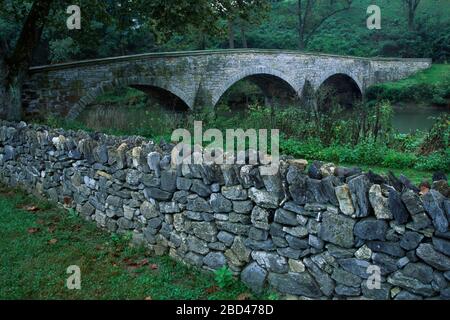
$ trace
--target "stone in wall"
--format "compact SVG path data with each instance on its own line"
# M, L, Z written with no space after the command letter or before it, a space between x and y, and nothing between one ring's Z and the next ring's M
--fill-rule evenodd
M83 217L112 232L132 232L134 243L143 243L155 254L168 254L175 259L211 271L226 266L256 293L261 293L268 285L282 294L315 299L450 299L450 232L448 227L450 201L443 193L447 190L442 178L424 196L404 177L397 179L402 186L399 191L389 184L394 178L377 176L352 168L343 168L317 162L309 173L305 172L305 161L282 160L281 170L271 178L261 176L257 166L199 166L171 167L170 145L159 144L137 137L117 137L56 129L23 123L4 122L0 123L0 178L3 183L39 192L45 197L75 208ZM375 269L380 271L381 282L377 290L367 285Z

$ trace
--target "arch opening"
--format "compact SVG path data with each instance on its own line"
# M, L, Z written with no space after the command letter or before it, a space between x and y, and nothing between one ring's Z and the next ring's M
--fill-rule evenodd
M346 109L352 108L354 105L362 100L362 92L357 82L351 77L345 74L339 73L327 78L320 86L317 91L317 105L319 110L324 111L335 105L338 105Z
M190 109L185 100L168 90L153 85L141 84L127 84L106 87L101 90L102 93L95 96L83 107L73 119L82 126L96 131L114 134L129 135L140 135L150 137L161 136L179 127L185 115L186 111Z
M148 99L147 104L156 104L161 107L171 111L178 112L184 112L190 109L186 102L177 95L168 90L162 88L157 86L149 85L133 84L128 86L140 91L146 94L146 98Z
M261 73L244 76L232 83L222 94L215 105L216 107L227 106L231 111L245 110L250 106L256 104L275 107L292 106L298 102L298 95L297 93L290 83L278 76L266 73Z

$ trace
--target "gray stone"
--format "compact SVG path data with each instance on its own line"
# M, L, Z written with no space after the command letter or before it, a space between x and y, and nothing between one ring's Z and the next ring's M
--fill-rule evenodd
M251 249L254 250L261 250L270 251L275 249L273 241L269 239L264 241L260 241L254 240L250 238L247 238L245 241L245 245Z
M243 214L247 214L251 212L253 208L253 203L249 200L245 200L247 201L234 201L232 202L233 206L233 211L235 211L237 213Z
M217 270L226 265L226 258L223 253L219 252L209 252L203 259L203 263L210 268L213 269Z
M158 178L160 175L160 167L161 155L157 152L152 152L148 154L147 158L147 162L150 170L155 171L155 174Z
M433 296L434 292L433 287L429 284L425 284L414 278L407 276L401 271L397 271L389 277L388 277L387 281L391 284L402 288L412 292L412 293L427 297Z
M437 271L434 271L433 274L432 286L435 291L441 291L443 290L449 285L443 274Z
M350 258L354 255L356 250L354 249L347 249L331 244L327 244L326 247L331 256L335 257L333 258L341 259Z
M401 257L405 256L405 251L400 247L399 243L393 242L372 241L368 241L367 245L372 251L385 253L389 255L397 257Z
M134 227L134 223L131 221L123 217L120 217L117 222L120 229L129 230L133 229Z
M283 257L277 254L271 252L259 251L253 251L251 255L254 260L261 266L268 270L269 272L284 273L288 272L288 267L287 260Z
M195 195L192 195L187 197L187 206L186 208L191 211L198 212L205 212L212 213L213 211L209 203L204 199Z
M342 216L325 212L323 215L323 220L321 225L319 229L319 236L322 240L327 241L345 248L351 248L354 243L353 229L355 222L353 219Z
M202 197L206 198L210 196L212 192L210 187L207 185L203 183L203 181L196 179L194 179L190 190L195 193Z
M259 228L251 227L249 231L249 233L248 237L251 239L258 241L264 241L268 239L268 236L269 234L267 230L264 230Z
M213 193L212 195L211 193L210 204L211 206L213 211L217 213L227 213L232 211L232 202L224 197L222 194L218 193Z
M190 190L190 189L192 185L192 180L191 180L187 178L182 177L178 177L177 180L176 185L177 189L181 190L185 190L186 191Z
M354 234L358 237L365 240L385 240L385 236L387 231L388 226L386 222L382 220L378 220L370 218L359 221L355 226L354 229Z
M15 148L9 145L6 145L4 148L4 153L3 160L4 162L11 161L15 160L16 155L15 150Z
M386 283L381 283L379 288L377 288L369 289L366 282L363 282L361 286L363 296L366 298L373 300L389 300L390 298L390 293L392 286Z
M160 208L160 212L164 214L170 214L177 213L181 212L181 208L179 204L176 202L162 202L159 204Z
M390 256L385 254L379 253L373 253L372 256L373 263L381 269L381 273L382 275L386 275L396 271L399 269L397 265L398 260L393 258Z
M196 237L192 236L191 236L187 238L186 242L189 250L196 253L203 255L207 254L210 251L206 242Z
M296 237L289 235L288 236L287 234L286 239L290 247L297 250L303 250L308 248L309 247L309 243L308 240L304 239L300 239Z
M224 231L220 231L217 235L218 240L222 242L228 246L231 246L234 240L234 235Z
M278 200L277 196L266 191L256 189L256 188L252 187L249 191L249 197L255 202L257 206L259 206L263 208L269 208L276 209L278 205Z
M415 250L423 239L424 237L420 234L416 232L407 231L403 236L400 242L400 246L404 249L409 251L410 250Z
M299 205L303 205L307 202L306 195L306 181L307 177L302 174L301 170L293 166L290 166L286 175L286 178L289 185L289 192L294 202Z
M388 199L389 198L384 197L382 193L382 191L380 185L376 184L375 184L370 188L369 193L369 200L371 205L374 210L375 215L377 219L386 219L388 220L393 218L393 216L389 208Z
M312 179L308 177L306 180L306 184L307 192L306 191L307 202L328 203L328 199L323 188L323 185L321 180Z
M298 227L283 227L283 229L282 230L288 234L293 236L295 237L302 238L308 235L308 231L306 227L300 226L296 226Z
M431 190L423 196L423 204L426 210L432 219L434 225L437 231L444 232L448 231L449 224L445 213L443 209L443 204L444 198L437 190Z
M192 230L194 235L203 240L209 242L215 242L216 240L217 230L215 224L210 222L192 222Z
M184 260L186 261L190 264L199 267L201 267L203 264L204 257L203 256L192 252L189 252L185 255Z
M245 246L244 240L242 237L238 236L234 239L233 245L232 243L231 249L234 253L238 259L240 261L245 262L249 262L250 255L251 251Z
M394 300L423 300L423 297L419 296L420 295L413 294L407 291L401 291L400 293L396 295Z
M306 272L303 273L291 273L285 274L269 273L268 280L271 286L280 292L286 294L290 294L300 296L304 296L312 298L319 298L322 294L317 284L314 280L311 275Z
M222 187L222 193L224 197L230 200L246 200L248 197L247 192L246 188L245 190L241 185L238 185L234 186L229 186L231 187L226 186Z
M252 211L251 216L251 223L256 227L265 230L269 230L270 228L268 219L269 217L269 212L265 209L261 207L257 206L255 206Z
M293 212L289 211L280 208L275 211L274 221L276 222L284 225L295 226L299 225L299 223L297 219L297 214Z
M149 188L144 189L144 194L147 199L154 199L160 201L166 201L171 199L172 197L172 193L156 188L151 187Z
M401 196L401 194L395 190L391 189L389 192L389 196L388 200L389 208L395 220L398 224L404 224L408 221L409 217L409 214L405 206L402 201Z
M319 238L315 236L310 234L308 240L308 242L310 246L319 250L322 250L324 247L324 241L323 241Z
M335 192L339 205L339 207L343 214L350 216L351 216L355 213L355 209L352 200L350 190L348 186L349 185L343 184L345 185L335 187Z
M291 211L297 214L303 214L305 212L304 207L301 206L293 202L286 202L283 207L286 210Z
M331 278L327 273L320 269L320 267L309 258L305 258L307 259L304 259L304 263L308 270L314 278L323 294L328 297L331 296L334 290L335 286L334 282Z
M248 235L249 230L250 226L234 223L232 223L224 221L217 221L216 224L220 230L223 230L234 234L241 235Z
M141 206L140 209L141 214L147 219L150 219L155 218L159 216L159 212L155 203L146 201L144 201Z
M281 248L277 249L277 253L282 256L285 257L292 259L299 259L302 253L302 251L301 250L297 250L287 247L283 248Z
M334 268L331 278L335 280L337 283L353 287L360 287L362 282L362 278L344 270L339 268Z
M255 262L253 262L246 266L243 270L240 276L242 282L250 288L254 292L258 294L262 293L265 283L267 276L267 271L261 267Z
M422 243L416 250L417 256L430 265L437 269L442 271L446 271L450 270L450 258L441 253L436 251L431 244Z
M371 264L367 261L353 258L348 258L350 259L342 259L338 260L339 265L345 270L349 272L362 278L367 279L369 276L368 269Z
M352 179L348 183L349 189L351 193L354 206L357 208L355 213L356 217L364 217L369 215L370 211L370 207L368 195L369 190L370 186L370 182L366 175L361 175L357 177Z
M261 175L264 185L267 191L275 195L279 199L283 198L284 196L284 192L280 175L279 172L277 174L269 175ZM261 167L259 167L260 172L261 171Z
M420 198L415 192L411 190L406 190L401 196L401 198L407 209L411 215L412 216L424 212L425 210L423 206L422 202Z
M337 285L335 289L336 294L340 296L358 296L361 294L361 290L358 286L358 288L353 287L349 287L342 285Z
M450 256L450 241L435 237L433 237L432 240L434 247L436 250L448 256Z

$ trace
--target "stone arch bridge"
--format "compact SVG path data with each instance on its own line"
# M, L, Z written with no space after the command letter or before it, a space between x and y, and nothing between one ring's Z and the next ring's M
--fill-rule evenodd
M60 114L69 118L74 118L100 94L117 86L130 86L147 91L157 92L175 99L189 109L193 109L199 106L215 106L223 94L235 83L246 78L253 79L265 93L270 94L271 88L289 90L301 98L305 93L305 87L316 91L325 83L335 80L341 84L346 81L348 87L356 88L362 95L370 85L382 82L402 79L416 72L431 67L431 59L363 58L288 51L247 49L237 50L203 51L143 54L33 67L30 70L30 76L24 87L24 104L27 112L34 112L43 108L48 111Z

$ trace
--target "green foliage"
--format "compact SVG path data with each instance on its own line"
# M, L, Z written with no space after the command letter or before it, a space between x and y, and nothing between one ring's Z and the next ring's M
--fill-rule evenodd
M65 62L70 61L72 57L77 55L80 51L79 45L75 43L72 38L66 38L58 40L52 41L48 44L50 45L50 59L52 63Z
M376 85L368 88L367 95L367 99L378 100L388 100L392 102L400 102L411 101L424 102L428 101L440 105L446 105L448 100L450 97L450 65L444 64L435 64L429 69L420 72L413 76L406 79L394 82L390 82Z
M218 269L214 272L215 274L215 280L220 288L226 288L228 287L232 284L233 280L233 275L231 271L225 266L221 267L223 268Z

